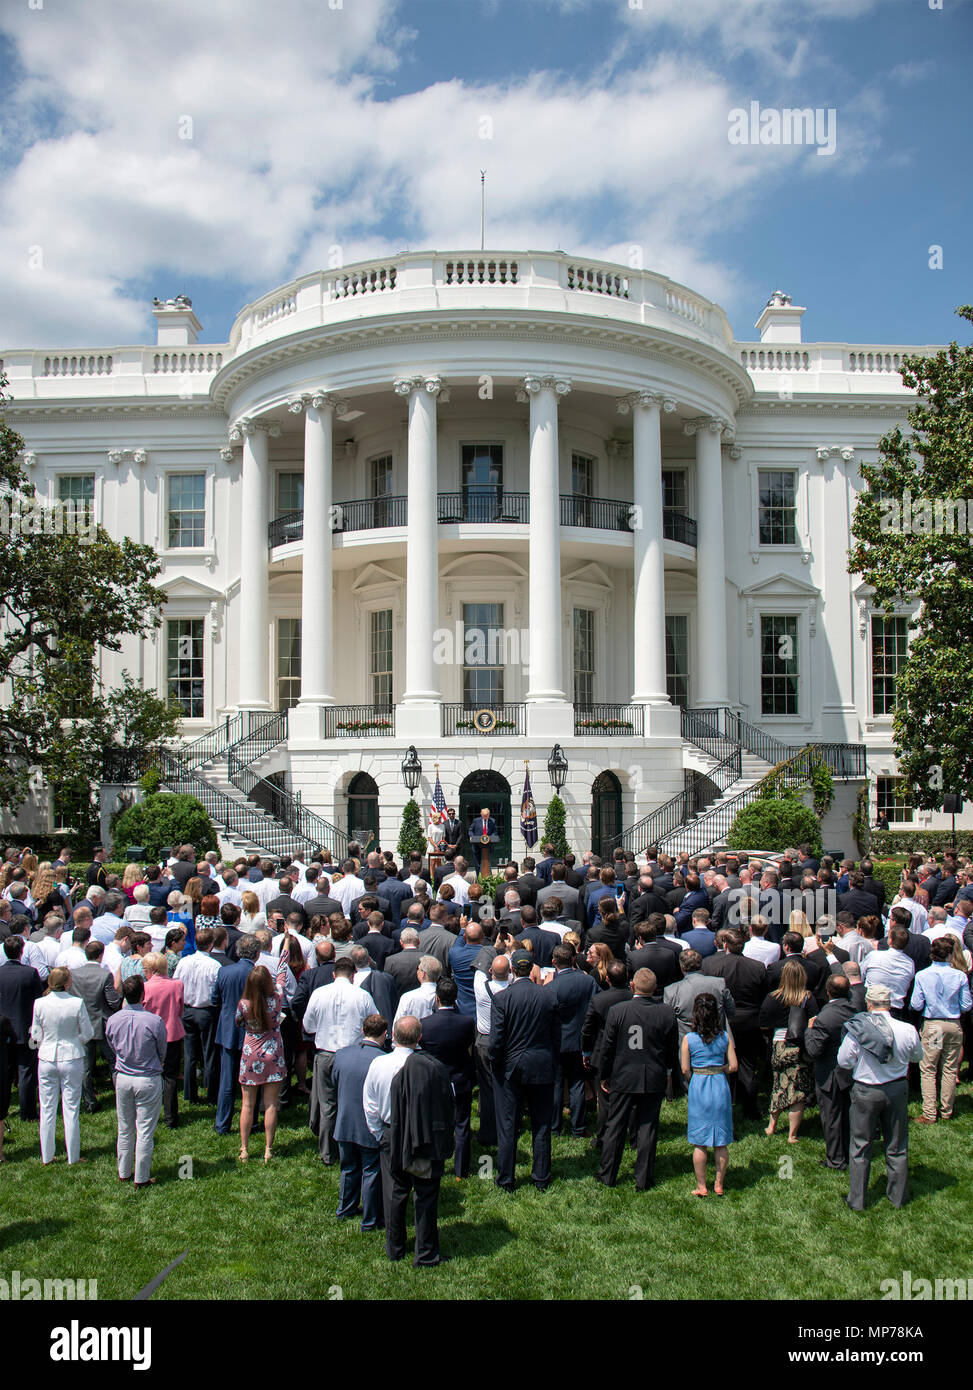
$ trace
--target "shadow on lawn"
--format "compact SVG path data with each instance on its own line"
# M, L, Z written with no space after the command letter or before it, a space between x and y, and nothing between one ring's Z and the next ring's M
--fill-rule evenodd
M22 1244L32 1243L59 1234L72 1224L67 1220L59 1218L46 1218L33 1221L16 1222L0 1230L0 1249L4 1250Z

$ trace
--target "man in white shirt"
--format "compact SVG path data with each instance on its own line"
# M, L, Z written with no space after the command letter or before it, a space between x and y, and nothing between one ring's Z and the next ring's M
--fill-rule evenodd
M874 1135L882 1125L887 1175L887 1195L892 1205L900 1209L908 1199L908 1066L923 1058L923 1048L915 1027L890 1015L891 994L886 986L873 983L866 990L867 1014L855 1016L845 1024L845 1034L837 1056L837 1069L852 1073L850 1112L849 1193L845 1200L854 1211L865 1210ZM892 953L873 951L865 962L876 956ZM907 933L906 927L892 929Z
M91 935L91 931L90 924L77 924L73 930L70 944L64 944L62 936L62 948L55 961L55 966L71 970L87 964L84 948ZM37 963L26 960L26 950L23 963L32 965ZM83 915L80 910L75 916Z
M223 876L225 886L218 894L221 908L225 903L230 903L242 909L242 893L239 888L237 876L233 870L226 870Z
M402 995L395 1014L395 1022L407 1015L420 1019L432 1013L436 1004L436 985L442 972L442 965L436 957L426 954L420 960L417 973L418 987Z
M196 1102L198 1098L197 1064L201 1067L207 1099L214 1104L217 1098L219 1075L215 1034L219 1008L212 1004L213 987L221 966L211 955L214 936L212 928L201 927L196 936L196 952L178 961L173 977L183 984L184 996L183 1023L185 1030L184 1057L184 1097L187 1102Z
M25 918L14 916L11 936L18 936L23 942L22 952L18 960L21 965L30 966L36 970L42 979L46 980L50 972L46 957L40 946L36 943L29 941L23 933L31 928ZM8 958L0 952L0 969L6 964ZM82 950L80 963L84 963L84 954Z
M342 957L335 962L333 982L319 987L312 992L303 1020L304 1031L314 1037L315 1051L309 1118L309 1126L318 1139L320 1159L328 1167L338 1162L338 1149L333 1137L337 1106L337 1091L331 1076L335 1053L358 1039L364 1019L377 1011L372 995L352 982L357 969L350 958Z
M928 925L923 934L930 942L947 934L958 935L962 940L962 930L949 923L956 922L956 918L951 918L944 907L931 907L928 912Z
M862 958L870 952L873 947L874 943L861 936L856 927L857 920L852 913L845 913L839 912L836 917L836 922L838 937L838 943L842 949L848 952L849 959L857 963L861 962Z
M101 941L103 945L108 945L114 938L115 933L123 923L124 897L118 894L107 894L104 900L102 913L93 919L91 927L91 934L94 939Z
M391 1053L378 1055L369 1068L363 1088L363 1107L367 1126L380 1145L384 1190L390 1190L391 1175L389 1170L387 1132L391 1119L391 1087L395 1076L418 1046L421 1036L421 1023L411 1015L396 1021L393 1028L394 1047Z
M469 901L469 886L466 876L468 866L463 858L457 857L454 863L454 872L444 877L441 886L448 884L454 888L454 901L461 907L465 907Z
M493 1074L488 1051L492 1012L493 998L508 988L511 981L509 957L501 953L492 960L488 974L475 969L473 983L476 1013L477 1036L474 1049L479 1095L479 1123L478 1140L482 1147L493 1147L497 1143Z
M910 929L893 923L888 931L889 949L884 951L877 949L868 953L861 964L863 981L866 986L866 995L870 986L884 986L889 989L891 997L891 1009L902 1010L909 993L915 973L915 964L904 948L908 943Z
M958 900L955 904L953 914L946 918L945 927L959 936L961 940L965 940L965 934L967 930L973 923L973 901L967 898ZM932 909L941 911L945 909Z
M909 930L916 934L923 933L928 925L928 915L926 909L914 899L915 886L910 880L903 884L898 900L892 904L903 908L909 912L912 920Z
M56 962L57 957L61 950L61 939L64 927L63 919L57 913L51 913L45 919L43 925L44 934L41 940L35 943L29 943L37 946L44 956L49 968L53 968Z
M348 859L342 866L343 877L332 882L329 896L341 904L346 916L349 916L352 903L362 896L364 889L363 881L356 875L354 862Z
M767 939L767 933L769 929L769 923L767 919L761 916L754 916L749 923L751 933L743 948L743 956L759 961L767 969L780 959L780 945Z
M320 871L318 865L310 865L303 877L292 890L291 895L295 901L302 905L318 894L318 881L320 877Z

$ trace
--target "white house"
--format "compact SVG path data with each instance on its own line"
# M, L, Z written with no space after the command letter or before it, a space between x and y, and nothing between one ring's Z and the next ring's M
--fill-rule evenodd
M190 300L155 301L156 345L6 351L11 423L25 438L29 475L47 499L90 498L108 531L154 545L163 560L167 619L158 636L98 657L109 681L124 668L185 706L186 760L168 776L191 791L212 787L211 808L238 840L272 848L270 819L244 812L245 794L275 812L298 844L363 832L393 847L407 790L401 766L411 747L421 767L417 796L428 806L437 768L446 797L466 818L489 802L501 819L500 857L524 853L518 827L526 761L541 818L551 790L546 764L560 745L569 836L575 849L606 846L662 806L670 808L628 836L635 848L669 830L671 846L718 840L726 825L713 818L687 840L685 821L720 794L730 799L770 766L810 743L831 744L831 764L847 775L829 829L835 848L852 849L847 813L868 762L873 804L901 821L890 736L895 668L906 646L905 613L889 622L872 612L868 591L845 571L860 461L876 457L879 436L904 419L911 399L897 372L903 354L928 348L802 342L800 308L776 292L757 319L758 341L736 342L720 307L658 274L553 252L422 252L305 276L243 308L226 343L202 344ZM940 826L949 818L916 813L914 824Z

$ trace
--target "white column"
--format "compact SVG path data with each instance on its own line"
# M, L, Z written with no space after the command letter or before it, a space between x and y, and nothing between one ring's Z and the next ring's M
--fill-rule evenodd
M269 697L269 556L268 525L269 457L268 429L254 421L244 419L235 425L230 437L242 436L240 536L241 571L239 598L240 612L238 647L239 664L238 705L241 709L267 710L271 708Z
M397 712L396 732L399 737L438 738L440 734L439 707L441 700L437 667L434 658L434 637L439 615L438 576L438 529L437 398L443 387L440 377L420 375L396 379L393 389L409 401L408 438L408 513L406 595L406 669L402 705Z
M723 706L729 704L725 586L725 559L721 435L729 423L722 418L700 417L684 424L684 432L696 438L697 558L697 591L695 705L701 707Z
M633 704L669 706L666 671L664 560L661 423L661 410L670 413L676 409L675 401L640 390L618 401L618 413L633 413L633 474L634 602L633 606L634 680Z
M823 556L819 581L824 600L823 627L827 634L828 661L815 661L816 612L812 602L809 613L810 670L802 679L810 695L810 710L815 710L820 697L821 737L839 742L856 741L862 736L855 701L855 663L856 645L853 586L846 571L852 511L856 489L849 485L849 476L855 474L855 449L848 445L818 446L815 458L822 467L822 478L816 485L821 501L814 522L821 544L815 543L815 552ZM810 545L800 556L805 565L810 563Z

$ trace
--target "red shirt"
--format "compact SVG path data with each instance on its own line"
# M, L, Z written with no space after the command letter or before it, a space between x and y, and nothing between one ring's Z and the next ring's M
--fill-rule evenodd
M185 1030L182 1020L184 1001L184 988L182 982L165 976L153 975L146 979L143 1003L145 1010L161 1018L166 1028L167 1041L171 1043L183 1039L185 1035Z

